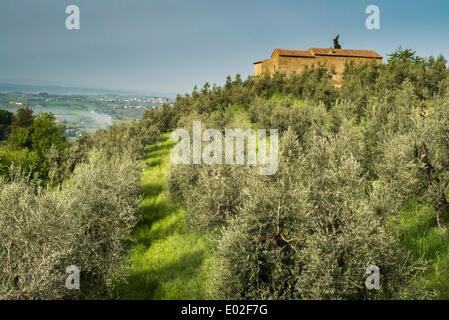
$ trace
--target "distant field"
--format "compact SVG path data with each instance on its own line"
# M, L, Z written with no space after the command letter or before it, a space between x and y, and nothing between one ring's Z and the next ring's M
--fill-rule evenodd
M98 130L96 129L104 128L108 125L112 124L113 121L110 115L81 106L77 105L63 106L52 105L50 106L43 106L39 107L35 106L31 106L30 109L32 109L36 115L40 112L50 112L54 114L57 120L61 121L65 121L73 123L77 123L83 126L88 132ZM15 113L18 109L22 107L21 105L0 105L0 109L8 110Z

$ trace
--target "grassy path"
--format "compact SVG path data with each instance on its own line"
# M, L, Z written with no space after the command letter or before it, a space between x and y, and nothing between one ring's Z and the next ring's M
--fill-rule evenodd
M132 264L128 272L128 284L123 284L118 290L119 299L206 299L206 285L212 260L212 245L206 237L186 230L184 224L185 207L167 200L166 182L169 166L169 158L170 150L173 144L169 139L169 135L164 135L159 142L147 147L146 165L142 182L145 193L145 197L141 204L143 218L134 231L133 236L136 242L132 246L133 251L131 257Z
M411 252L415 258L423 257L430 262L426 275L429 287L438 291L438 299L449 299L449 234L443 235L440 231L435 218L435 209L419 203L415 199L411 199L401 210L399 215L402 233L400 238L401 242L405 249ZM448 213L446 219L449 218Z

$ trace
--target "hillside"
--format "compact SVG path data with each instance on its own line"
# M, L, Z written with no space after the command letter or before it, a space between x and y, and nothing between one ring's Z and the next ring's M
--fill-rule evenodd
M288 77L280 73L262 75L244 80L238 75L227 78L223 86L206 84L158 109L146 110L142 118L109 126L74 141L67 141L53 115L43 112L35 118L29 109L20 108L17 115L3 114L8 123L2 130L3 141L0 147L0 235L0 299L191 299L296 300L445 299L449 298L449 232L449 156L449 71L444 57L417 57L411 52L398 49L385 64L346 64L341 88L332 86L332 76L324 66L318 66ZM80 271L80 290L69 290L64 286L67 266L76 266ZM241 137L233 140L237 132L248 135L248 143ZM171 150L183 156L170 158Z

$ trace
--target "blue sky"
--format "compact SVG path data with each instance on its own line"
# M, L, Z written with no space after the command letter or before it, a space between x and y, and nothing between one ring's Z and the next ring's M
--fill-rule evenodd
M245 78L253 72L252 62L269 57L274 48L299 49L331 46L333 37L339 32L342 47L349 49L373 49L384 56L400 45L414 49L420 55L425 56L442 54L449 58L449 0L416 1L378 0L369 1L355 0L331 1L317 0L297 1L277 0L228 0L224 1L204 0L0 0L0 82L32 84L59 85L126 90L147 93L165 93L172 94L190 92L195 84L201 86L206 82L222 84L228 74L240 73ZM81 30L68 31L65 27L65 8L69 5L78 5L81 13ZM365 28L365 9L370 3L380 8L381 30L369 30Z

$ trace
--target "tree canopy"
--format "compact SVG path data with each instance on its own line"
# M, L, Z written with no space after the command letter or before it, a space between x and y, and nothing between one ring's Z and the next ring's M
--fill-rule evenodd
M339 33L333 40L333 48L336 49L341 49L341 46L339 42L339 35L340 37Z

